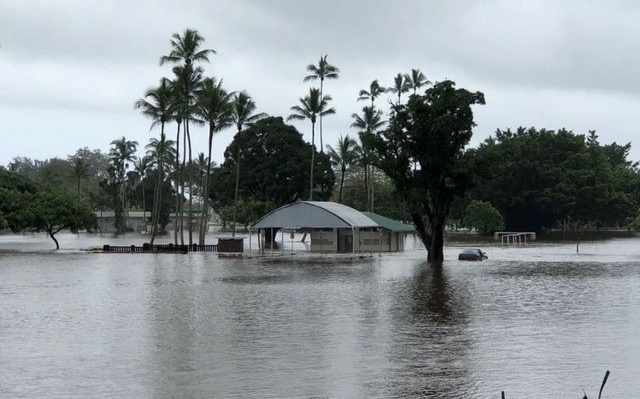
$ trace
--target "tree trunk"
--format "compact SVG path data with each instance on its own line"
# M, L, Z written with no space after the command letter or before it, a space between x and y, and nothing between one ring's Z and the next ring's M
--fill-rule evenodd
M316 123L312 122L312 144L311 148L312 148L311 158L310 179L310 188L309 201L313 201L314 178L315 154L315 124Z
M321 151L319 152L323 153L324 149L323 148L323 138L322 117L323 119L322 113L320 113L319 118L319 123L320 143L320 147ZM322 103L323 99L323 84L324 78L321 78L320 91L320 103Z
M211 167L212 145L212 141L215 127L215 125L210 124L208 142L208 158L206 174L204 185L203 194L203 201L201 218L200 222L199 241L199 245L205 245L205 236L207 224L208 208L209 182L210 173Z
M179 214L180 208L180 189L179 191L180 183L180 164L179 160L180 140L180 129L181 123L178 123L177 131L176 148L176 158L175 179L176 199L175 203L174 216L174 245L178 245Z
M192 201L193 197L192 192L193 194L193 189L192 185L193 181L191 174L187 174L188 179L189 201L189 222L188 229L189 245L191 246L193 243L193 203ZM188 120L187 119L187 124L186 135L188 143L189 166L192 166L192 150Z
M237 210L239 186L240 160L240 150L238 150L236 160L236 169L235 188L234 199L233 220L232 233L232 237L235 237Z
M341 176L339 194L339 198L338 202L341 203L342 200L343 186L346 170L346 167L344 163L343 163L341 167Z
M60 249L59 248L59 243L57 239L55 237L55 233L53 231L49 230L47 230L47 232L50 237L54 242L56 246L56 250Z

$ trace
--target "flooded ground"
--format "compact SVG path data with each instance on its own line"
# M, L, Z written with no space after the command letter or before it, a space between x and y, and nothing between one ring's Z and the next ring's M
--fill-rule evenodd
M407 251L400 254L366 254L356 259L305 254L305 244L287 239L279 253L245 259L219 258L213 253L171 254L91 254L82 250L94 245L141 245L145 236L125 237L60 235L62 251L52 251L53 242L42 235L30 236L0 236L0 397L13 398L236 398L259 397L296 398L387 398L391 397L498 398L503 389L509 398L560 397L595 397L605 371L612 370L604 398L627 398L640 396L640 244L637 238L582 242L578 254L575 243L537 243L523 248L482 245L490 258L480 263L457 261L457 254L463 243L450 242L445 249L446 259L441 270L424 263L425 251L411 236L407 240Z

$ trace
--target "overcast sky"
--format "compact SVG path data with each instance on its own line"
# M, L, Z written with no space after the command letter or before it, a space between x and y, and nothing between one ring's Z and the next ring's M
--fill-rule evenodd
M432 81L452 79L460 87L485 93L486 105L474 107L476 126L471 146L476 146L498 128L525 126L552 129L566 128L582 135L596 129L602 144L632 142L631 160L640 160L640 1L550 1L487 0L479 1L377 0L180 0L0 0L0 165L7 165L16 155L37 159L68 156L83 146L108 152L110 141L124 136L143 145L160 131L150 129L150 121L133 108L133 103L164 76L171 77L170 66L159 67L159 57L169 53L171 34L190 28L198 30L205 39L205 46L218 52L204 68L206 75L220 77L229 91L247 90L263 113L286 117L314 82L303 82L306 66L328 53L328 62L340 68L340 79L325 81L325 93L331 94L337 114L324 119L324 144L334 144L341 133L357 135L350 127L352 113L360 111L364 103L355 101L359 91L376 79L388 87L397 73L419 68ZM232 128L214 137L214 161L219 162L234 132ZM205 130L193 134L195 152L206 151ZM310 141L310 123L294 122L299 131Z

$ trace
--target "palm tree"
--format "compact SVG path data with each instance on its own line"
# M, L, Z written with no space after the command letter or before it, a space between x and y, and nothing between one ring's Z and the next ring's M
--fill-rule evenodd
M340 167L341 175L338 202L341 203L345 175L347 167L354 163L357 158L360 148L357 142L347 134L346 136L340 136L336 149L327 144L327 148L328 154L333 164Z
M320 81L320 97L323 98L323 84L325 79L337 79L339 75L339 68L332 65L327 62L327 55L321 56L317 66L313 64L309 64L306 69L310 74L306 76L303 80L304 81L319 79ZM320 150L323 151L323 139L322 116L321 114L319 120L320 144Z
M134 160L134 171L138 178L139 179L142 193L142 203L144 226L144 231L147 232L146 205L145 184L145 179L148 175L150 171L152 166L150 157L146 156Z
M387 122L382 119L383 114L381 110L377 110L373 107L365 106L362 110L362 116L356 114L352 114L354 121L350 126L360 130L359 134L362 144L360 149L359 162L364 170L364 178L366 197L366 205L372 213L373 209L373 179L370 183L369 181L373 174L373 170L369 171L369 168L373 161L372 158L373 155L367 143L366 136L373 134L378 129L384 126Z
M172 91L171 83L167 78L162 78L158 87L148 89L145 94L145 97L140 99L135 102L134 107L141 110L144 116L152 119L151 129L159 124L161 129L160 136L160 141L163 146L167 142L164 130L165 124L175 117L176 105L173 100L174 99ZM154 189L154 197L152 209L152 233L150 243L152 246L157 232L157 227L159 222L160 196L164 179L161 177L162 173L158 173L158 177ZM163 160L160 158L158 162L159 172L163 167ZM149 148L150 144L145 147Z
M431 83L422 72L418 69L412 69L410 74L405 74L405 78L409 85L409 89L413 89L413 94L415 95L418 89L422 87Z
M145 147L147 156L150 158L151 165L156 167L157 174L154 192L154 199L152 213L152 235L149 243L153 245L155 237L157 233L157 227L160 221L160 215L162 207L162 194L165 177L170 171L173 160L176 155L176 151L174 147L175 142L171 140L167 140L164 132L161 132L160 139L152 138Z
M236 94L233 101L233 107L231 115L231 118L237 129L238 134L243 130L244 126L249 126L261 119L267 117L267 113L262 113L254 114L257 107L253 100L245 90Z
M160 58L160 65L167 63L180 64L172 70L176 76L176 83L177 103L181 105L180 118L184 124L183 150L186 154L187 144L189 151L189 162L191 162L191 144L189 127L189 123L194 112L193 107L195 100L195 94L202 79L202 69L195 66L195 62L209 62L209 55L216 53L211 49L201 49L204 39L197 30L187 29L182 34L176 33L172 34L171 46L171 50L169 54ZM189 223L189 244L192 245L192 223ZM191 209L192 199L191 190L189 186L189 201ZM183 231L181 228L181 238L183 244L184 242ZM184 180L182 183L182 195L184 195ZM183 167L185 162L185 156L183 156ZM180 217L180 222L182 226L182 217ZM176 141L179 142L179 136ZM191 186L191 180L188 185Z
M213 134L232 125L233 97L233 93L228 93L222 86L222 81L216 82L215 78L205 78L201 87L197 94L196 113L201 119L207 123L209 128L208 145L208 158L203 195L203 200L199 234L199 245L205 245L206 224L209 205L208 194L211 169L212 148Z
M374 101L377 97L386 92L385 88L379 85L378 80L373 80L370 85L369 90L364 89L359 92L359 96L357 100L359 101L364 100L371 100L371 108L375 107L374 106Z
M187 28L182 35L175 33L172 35L171 46L172 48L169 55L160 57L160 65L167 63L178 64L182 62L185 65L190 65L194 63L194 61L206 62L210 62L208 58L210 54L217 54L213 49L200 49L205 39L200 35L198 31Z
M401 101L401 95L409 91L412 87L406 75L403 75L399 72L394 79L394 85L386 90L392 93L397 94L398 97L396 105L400 105Z
M327 108L328 103L331 99L329 95L322 97L320 95L320 91L315 88L310 88L309 94L304 97L299 99L301 106L296 105L290 108L294 113L290 114L287 119L288 120L294 119L299 120L309 119L312 124L312 146L310 176L310 189L309 200L313 201L313 185L315 157L315 124L318 116L335 114L335 108Z
M88 178L89 174L89 165L87 161L81 156L74 156L70 158L72 165L72 176L76 178L77 186L77 200L79 205L80 197L80 184L82 179Z
M254 114L257 107L255 103L245 91L243 91L235 95L231 117L231 118L237 129L238 133L242 132L244 126L249 126L261 119L267 117L267 113L262 113ZM232 237L235 237L235 233L237 209L239 183L240 163L240 148L236 155L236 178L235 183L234 206L233 214Z
M129 167L129 163L135 161L135 154L138 143L135 141L129 141L123 136L122 138L111 142L112 147L109 152L109 157L115 176L117 184L119 188L122 200L122 210L116 210L116 214L120 214L116 222L118 232L124 232L125 230L126 224L123 218L123 214L126 207L126 171Z

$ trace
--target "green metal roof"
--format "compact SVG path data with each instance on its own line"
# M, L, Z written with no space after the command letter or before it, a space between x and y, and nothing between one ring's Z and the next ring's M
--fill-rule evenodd
M368 212L360 212L372 220L380 226L385 229L389 230L393 232L401 232L412 233L416 231L414 227L374 213Z

